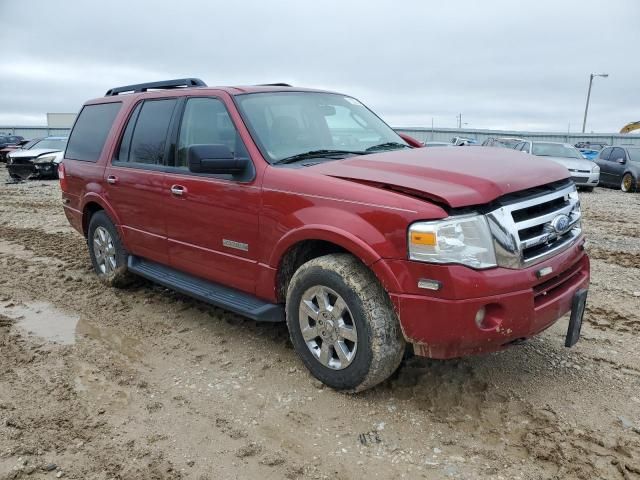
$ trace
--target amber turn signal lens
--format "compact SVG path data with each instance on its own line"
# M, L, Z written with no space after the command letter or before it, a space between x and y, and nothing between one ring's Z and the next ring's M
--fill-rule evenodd
M419 245L434 246L436 245L436 234L433 232L411 232L411 243L415 245Z

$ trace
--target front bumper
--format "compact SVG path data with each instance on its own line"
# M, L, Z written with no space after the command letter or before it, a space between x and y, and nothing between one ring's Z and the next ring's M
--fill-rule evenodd
M416 354L441 359L495 351L537 334L549 327L570 310L575 291L589 286L589 261L581 241L559 255L526 269L514 270L499 268L482 271L476 271L460 266L438 266L406 261L388 261L390 268L395 272L403 286L404 293L389 293L397 313L406 339L413 344ZM442 283L442 290L427 294L417 289L417 281L422 278L434 279ZM551 274L538 279L537 272L544 267L551 267ZM476 315L483 306L486 313L482 322L476 322Z
M26 179L32 177L39 177L43 178L47 177L56 177L58 165L54 162L37 164L30 162L28 163L11 163L6 166L10 174Z
M574 183L579 187L596 187L599 183L600 172L595 173L593 172L588 173L584 172L578 172L570 171L571 178Z

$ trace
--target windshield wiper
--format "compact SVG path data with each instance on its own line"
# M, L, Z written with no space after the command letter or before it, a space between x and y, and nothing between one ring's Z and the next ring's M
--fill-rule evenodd
M406 148L411 148L410 146L402 143L396 142L387 142L376 145L367 148L366 151L369 152L380 150L382 150L395 149L399 147Z
M292 156L286 157L275 162L272 164L288 164L293 163L297 161L314 158L329 158L333 156L340 155L363 155L367 152L344 150L338 150L322 149L320 150L314 150L297 154Z

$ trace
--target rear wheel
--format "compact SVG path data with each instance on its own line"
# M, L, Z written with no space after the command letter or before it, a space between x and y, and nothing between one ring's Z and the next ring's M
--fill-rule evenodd
M623 177L621 183L621 190L626 193L629 193L635 191L636 187L636 181L631 173L626 173Z
M372 387L388 378L399 366L405 350L405 342L395 313L388 296L371 271L354 257L347 254L336 254L316 258L302 265L295 273L288 288L286 309L287 323L294 348L312 375L329 386L338 390L359 391Z
M128 253L124 248L116 228L107 214L103 211L98 211L92 216L90 221L87 240L92 263L95 271L99 279L107 285L117 287L124 287L130 284L135 277L127 270L127 265Z

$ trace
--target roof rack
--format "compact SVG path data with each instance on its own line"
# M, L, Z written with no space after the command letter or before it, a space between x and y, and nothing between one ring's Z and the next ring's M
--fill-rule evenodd
M170 89L186 87L206 87L207 85L201 80L197 78L185 78L181 79L168 80L138 84L112 88L106 92L105 96L115 96L124 93L136 93L145 92L150 89Z
M255 86L274 86L279 87L277 86L284 87L291 87L293 86L287 83L269 83L265 84L259 84Z

